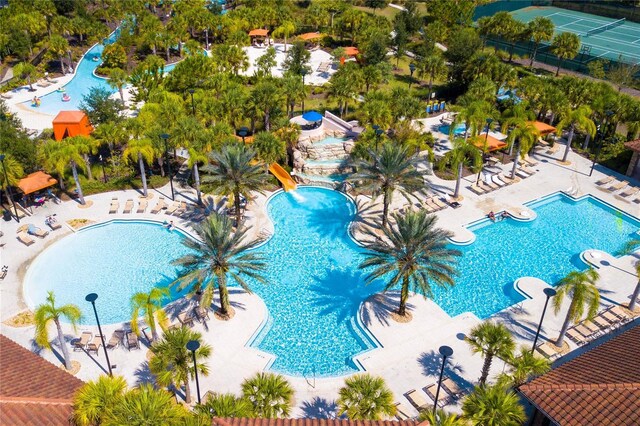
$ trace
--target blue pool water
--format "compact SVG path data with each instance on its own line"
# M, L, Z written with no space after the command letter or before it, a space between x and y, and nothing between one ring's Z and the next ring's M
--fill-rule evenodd
M147 292L155 286L166 286L176 278L176 269L170 262L188 252L181 242L185 236L177 230L169 231L157 223L137 221L116 221L88 227L61 240L43 252L29 267L24 286L24 293L30 307L42 303L46 298L48 290L53 290L59 305L71 303L82 308L84 324L96 324L90 303L83 299L89 293L95 292L100 296L96 304L102 324L129 321L131 312L129 306L130 296L137 292Z
M358 370L351 357L375 346L355 321L359 305L368 296L380 290L381 283L364 286L364 273L357 268L363 258L362 249L347 236L348 225L355 215L355 205L341 193L321 188L301 187L293 192L275 194L268 203L268 211L275 224L275 233L267 243L257 249L266 256L268 285L250 282L252 288L266 303L271 318L250 345L277 355L272 370L295 375L316 376L345 374ZM537 220L527 223L507 220L495 223L485 220L469 225L478 238L471 245L458 248L463 252L455 287L448 291L435 288L435 300L450 316L470 311L483 319L522 299L513 289L513 282L521 276L535 276L553 284L572 270L586 268L577 255L590 247L617 254L640 228L639 221L589 197L576 202L560 193L528 205L538 214ZM99 313L104 323L127 321L129 316L129 298L135 291L147 291L154 285L165 285L173 280L177 271L169 262L187 252L180 243L183 237L179 232L169 232L157 224L116 222L86 229L61 240L41 254L30 266L25 281L24 295L32 307L45 299L47 290L54 290L59 303L75 303L83 309L88 323L92 323L90 305L83 299L88 292L97 292Z
M464 134L466 129L466 125L464 124L460 124L455 128L454 133L455 136L463 135ZM450 131L450 126L448 125L442 125L439 127L439 131L444 134L448 135Z
M330 145L341 144L350 139L348 138L327 137L323 139L315 142L313 142L313 145L321 146L326 145Z

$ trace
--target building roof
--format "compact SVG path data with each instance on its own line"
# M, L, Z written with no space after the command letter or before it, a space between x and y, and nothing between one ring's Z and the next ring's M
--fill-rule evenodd
M0 411L3 425L68 425L70 416L72 412L72 400L74 393L85 383L4 336L0 334Z
M25 194L29 194L54 185L57 183L57 180L51 176L41 171L37 171L28 175L24 178L20 179L18 184L18 188Z
M551 420L563 426L594 425L640 425L640 367L638 354L640 353L640 324L632 328L589 351L520 387L519 391Z
M543 122L539 121L532 121L529 123L532 123L535 128L543 135L557 131L555 127Z
M636 152L640 152L640 139L636 139L625 143L624 146Z
M339 419L312 419L308 418L290 419L273 419L251 418L214 418L212 422L213 426L419 426L428 426L429 422L407 421L355 421Z

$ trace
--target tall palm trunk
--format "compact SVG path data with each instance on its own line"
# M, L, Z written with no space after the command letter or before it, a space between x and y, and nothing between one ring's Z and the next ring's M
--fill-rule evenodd
M591 134L587 133L585 140L582 146L582 149L585 150L588 148L591 138Z
M385 227L387 226L388 220L387 221L388 215L389 205L391 200L391 196L392 190L388 189L390 188L386 188L384 189L383 200L383 209L382 226Z
M236 191L235 193L234 191L234 202L236 221L236 227L239 228L241 223L242 216L240 210L240 193Z
M516 154L514 158L513 166L511 174L511 179L515 179L516 171L518 163L518 160L520 156L521 149L520 144L518 144L518 148Z
M209 49L209 32L207 27L204 32L205 32L205 43L206 49Z
M628 306L629 310L633 311L636 305L637 301L637 300L640 296L640 280L639 280L636 286L632 295L631 300Z
M533 52L532 53L531 60L529 66L529 68L532 68L534 63L537 52L539 45L538 43L535 43Z
M78 198L80 202L81 205L84 205L85 203L84 197L82 191L77 171L77 167L75 162L71 161L72 172L74 180L76 184L76 189L78 194Z
M157 159L158 164L160 167L161 172L161 176L163 177L165 176L164 163L164 156L160 155Z
M401 289L400 302L399 306L398 313L401 317L406 315L406 303L408 299L409 293L409 281L407 276L406 275L403 277L403 281Z
M87 176L89 180L93 180L93 176L92 174L90 160L88 155L83 155L87 169Z
M479 384L480 386L484 385L488 376L492 362L494 354L491 352L487 352L483 365L483 367L481 371L481 376L479 380Z
M199 171L197 163L194 163L193 170L194 175L194 179L197 195L198 204L201 205L202 203L201 195Z
M562 327L558 338L555 343L556 347L562 347L564 338L566 333L568 329L571 324L571 313L572 313L574 309L575 299L573 299L570 305L564 322Z
M65 73L65 68L63 59L63 55L60 55L59 58L61 69L61 71L63 75L67 73Z
M563 61L562 60L561 58L558 63L558 65L555 76L557 77L559 75L559 71L561 67Z
M433 74L430 75L429 84L429 89L428 94L429 98L431 97L432 89L433 82L434 78Z
M155 320L153 307L149 304L146 309L147 313L147 322L151 330L153 342L156 342L159 338L159 336L157 330L157 325Z
M146 173L144 165L144 161L142 156L139 152L138 154L139 168L140 168L141 178L143 186L143 193L146 198L148 194L147 182L146 177Z
M218 285L220 300L220 315L224 316L228 315L229 307L229 297L228 290L226 284L226 276L223 272L218 275Z
M265 129L267 132L270 131L270 113L267 109L267 111L265 111L264 124Z
M458 169L456 183L454 191L453 198L457 198L459 196L459 192L461 184L461 180L463 171L463 163L461 160L458 165Z
M187 378L184 383L185 389L185 402L188 404L192 403L191 402L191 391L189 383L188 375L187 374Z
M58 336L58 340L63 353L64 360L66 370L70 370L72 366L69 352L64 338L64 334L61 327L59 320L57 318L53 318L56 325Z
M569 152L571 149L571 145L575 130L575 125L572 124L569 133L565 150L563 157L562 162L566 162L568 157Z
M122 104L124 105L125 103L123 91L123 86L119 86L118 89Z

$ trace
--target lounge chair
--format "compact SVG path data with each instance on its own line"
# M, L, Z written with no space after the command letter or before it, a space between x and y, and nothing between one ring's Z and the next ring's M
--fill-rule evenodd
M114 331L106 346L108 348L106 349L111 349L115 348L121 344L123 340L125 334L124 330L120 329Z
M583 345L587 343L588 341L588 337L584 335L574 328L571 328L567 330L567 336L578 345Z
M610 309L611 313L619 318L623 323L628 321L632 319L632 317L623 309L619 306L615 306Z
M138 209L137 207L136 213L144 213L146 210L148 205L148 201L145 199L141 199L139 202Z
M533 159L527 155L526 155L524 156L523 157L523 161L529 165L529 166L534 167L538 165L539 163L538 161Z
M486 191L485 190L474 183L475 184L470 185L469 188L471 191L478 195L482 195L486 193Z
M439 207L440 210L447 208L447 205L440 200L439 198L434 196L430 199L432 203Z
M624 188L628 185L628 182L623 180L624 181L619 181L614 179L614 180L611 184L606 190L610 192L615 192Z
M629 187L620 193L616 195L624 199L630 200L630 198L640 192L640 188L636 187Z
M514 178L512 179L509 175L508 177L507 175L503 173L497 176L502 181L506 183L508 185L510 185L517 182L518 181Z
M63 226L58 222L53 222L49 221L48 225L51 229L53 231L60 229Z
M28 234L36 236L40 238L45 238L49 233L49 232L38 227L31 225L29 225L28 230L27 229Z
M187 204L185 201L181 201L178 208L176 210L173 214L175 216L180 216L185 213L186 213L187 208Z
M528 178L531 175L529 174L528 174L523 170L521 168L517 168L515 173L516 175L517 176L524 179Z
M548 342L544 342L536 348L544 357L551 360L559 356L559 354L556 349L555 345L552 344Z
M520 169L526 173L531 176L532 175L536 173L536 170L530 168L526 166L521 166Z
M435 212L440 210L440 208L436 204L431 201L431 199L427 199L423 201L423 206L425 206L429 212Z
M141 330L143 335L149 344L151 344L153 341L153 336L149 327L145 327Z
M443 380L442 385L446 390L452 397L457 398L461 397L464 393L464 390L459 387L456 382L455 382L450 378L445 378L447 379Z
M595 336L601 331L599 327L595 326L596 325L590 322L589 321L589 326L585 325L585 322L584 322L574 326L574 329L588 339L590 339Z
M616 325L620 322L620 318L613 314L610 309L608 309L600 314L599 316L605 319L608 323L612 325Z
M496 184L492 185L493 186L487 184L482 180L480 180L477 185L485 191L485 193L491 192L492 191L499 188L498 187Z
M444 393L441 387L441 391L438 397L437 405L442 408L443 407L451 402L451 397L444 390ZM434 401L436 401L437 384L434 383L430 385L423 388L424 392Z
M194 324L194 319L193 315L189 312L183 312L178 315L178 320L181 324L185 326L192 327Z
M597 181L596 180L596 185L598 185L600 186L608 184L614 180L616 179L612 176L607 176L603 178Z
M164 201L164 197L160 197L159 201L156 204L152 209L151 212L152 214L156 214L160 212L161 210L166 208L167 206L166 202Z
M400 421L407 420L412 417L410 415L410 410L403 404L400 402L398 402L394 404L396 408L396 413L395 417Z
M100 334L93 337L93 338L87 345L87 352L92 353L90 352L95 352L97 356L99 350L102 346L102 342Z
M199 306L195 308L194 312L197 319L202 322L206 319L210 319L209 316L208 309Z
M116 214L119 208L119 201L115 198L113 198L111 202L109 210L109 214Z
M24 232L21 232L17 234L17 239L21 242L27 246L29 246L36 242L31 238Z
M178 201L174 201L172 205L166 208L168 209L165 210L165 214L171 215L179 208L180 204Z
M492 182L493 183L499 187L503 187L508 185L508 184L500 179L498 175L494 175L490 177Z
M546 153L552 155L556 153L559 150L560 146L558 143L556 143L546 151Z
M423 395L424 394L414 389L407 392L405 396L410 403L419 411L427 409L431 407L431 405Z
M598 326L603 332L607 330L612 327L612 323L611 323L600 314L597 314L592 320L592 322Z
M85 350L87 346L91 340L93 336L94 335L90 332L86 331L82 333L80 337L73 342L73 349L74 351L81 350Z
M140 346L138 336L132 331L128 331L127 333L126 331L127 342L127 346L129 351L133 348L140 349Z
M123 213L125 214L129 214L131 213L133 209L134 203L132 199L128 199L125 203L125 208L124 206Z

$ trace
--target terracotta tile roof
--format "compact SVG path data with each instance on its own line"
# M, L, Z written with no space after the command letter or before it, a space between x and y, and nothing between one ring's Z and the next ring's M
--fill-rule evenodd
M638 139L631 141L627 142L623 145L626 145L624 146L636 152L640 152L640 139Z
M214 418L212 422L213 426L419 426L428 426L429 422L407 421L355 421L335 419L310 419L306 418L296 419L271 419L249 418Z
M72 399L74 394L84 383L80 380L26 349L4 336L0 334L0 401L1 425L69 425L68 419L72 411Z
M520 392L553 421L564 426L599 425L640 425L640 363L640 324L631 329L520 387Z

